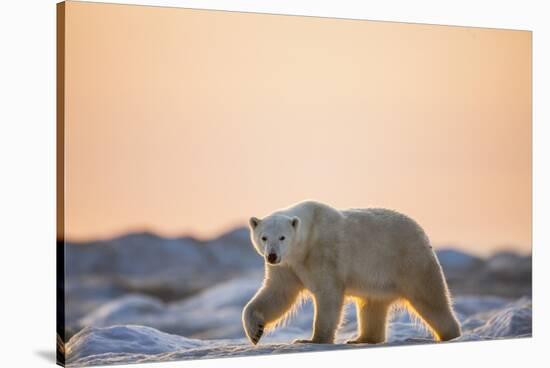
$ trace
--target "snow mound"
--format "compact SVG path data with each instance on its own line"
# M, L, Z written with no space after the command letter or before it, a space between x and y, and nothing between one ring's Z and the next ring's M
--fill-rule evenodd
M184 349L191 349L201 345L201 341L161 332L150 327L129 325L127 326L113 326L105 328L85 328L73 337L67 345L66 350L69 365L74 361L83 360L85 363L85 358L96 356L108 357L117 354L122 354L126 356L132 356L137 354L138 356L153 355Z
M508 304L496 311L490 312L483 312L476 314L469 318L463 323L468 329L460 339L463 340L478 340L499 338L522 337L526 337L531 336L532 328L532 301L525 297Z
M209 288L198 294L179 302L165 303L156 298L138 294L130 294L107 303L79 320L78 325L79 329L89 326L98 327L104 327L114 325L136 324L148 326L165 332L187 336L205 338L229 338L244 337L240 323L242 310L247 301L251 298L261 285L261 273L253 273L251 275L226 281Z
M147 319L147 317L164 312L164 306L162 302L156 298L142 295L134 295L130 294L114 301L104 304L89 315L83 318L80 322L82 326L108 326L116 324L132 324L138 315L142 321Z

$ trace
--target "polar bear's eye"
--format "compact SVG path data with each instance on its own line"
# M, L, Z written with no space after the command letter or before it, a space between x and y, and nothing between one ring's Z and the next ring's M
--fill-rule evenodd
M265 242L266 240L267 242L267 237L265 236L264 236L260 239Z
M281 241L285 240L285 236L282 236L278 239Z

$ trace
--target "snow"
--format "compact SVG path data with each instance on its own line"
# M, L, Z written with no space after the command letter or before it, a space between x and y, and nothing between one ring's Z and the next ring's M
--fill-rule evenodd
M142 326L125 325L127 326L114 326L102 328L97 328L89 327L82 330L71 339L71 343L67 344L66 349L69 365L73 361L82 361L104 359L110 359L110 357L123 355L129 357L136 356L147 356L170 352L196 348L202 345L201 340L195 340L175 335L170 335L148 327ZM85 364L79 362L78 365Z
M129 234L118 238L78 244L65 244L66 266L65 292L66 308L66 358L68 364L80 366L131 363L278 353L371 347L371 345L347 345L342 342L354 337L356 330L355 307L351 304L346 305L335 345L291 344L294 339L310 338L313 315L312 301L306 301L287 325L265 335L257 346L253 346L246 340L241 322L242 308L260 287L263 277L262 261L252 248L247 229L239 228L212 240L200 241L189 237L165 238L148 233ZM531 336L531 257L503 251L486 258L476 257L454 249L445 249L436 251L453 295L454 308L464 333L457 341L470 341ZM403 309L396 309L389 322L387 345L427 343L433 340L426 328Z
M76 366L101 365L120 363L164 361L190 359L224 357L239 355L251 355L370 347L374 345L347 345L342 342L353 336L356 325L354 320L350 320L342 328L335 345L290 344L290 340L307 336L310 332L310 328L298 323L291 322L289 326L266 337L256 346L251 345L244 337L229 339L192 339L159 331L150 327L131 325L118 325L107 327L87 327L71 338L67 345L67 364ZM524 298L511 302L504 299L493 299L477 312L470 315L459 316L463 327L463 335L457 341L468 341L531 336L531 302L529 298ZM426 343L433 341L427 331L419 324L409 318L407 312L402 310L396 312L389 325L388 345L403 344ZM472 310L472 305L477 303L476 298L457 298L456 302L461 310ZM204 313L201 319L208 319L211 315ZM302 319L310 320L304 313L300 313ZM485 308L491 303L490 309Z
M261 283L261 273L256 273L247 277L237 278L211 287L193 297L187 298L180 302L164 303L159 299L149 296L137 294L131 294L114 300L103 305L80 320L78 325L79 329L87 326L102 327L118 324L139 324L153 327L162 331L187 336L225 338L243 335L240 323L242 308L258 289Z

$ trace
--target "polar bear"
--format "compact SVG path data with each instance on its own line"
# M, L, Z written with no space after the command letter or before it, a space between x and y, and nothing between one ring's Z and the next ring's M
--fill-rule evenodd
M252 243L257 252L265 259L265 278L262 286L244 308L242 316L243 326L247 336L253 344L257 344L265 330L274 328L288 317L297 301L305 292L314 299L314 321L312 338L307 340L296 340L295 343L333 343L346 298L352 298L356 305L358 325L358 337L347 343L381 343L385 341L387 316L392 306L397 303L404 305L424 322L436 340L448 340L461 336L461 329L452 309L448 287L438 260L423 229L413 219L392 210L375 208L338 210L318 202L306 201L276 212L262 219L252 217L249 222Z

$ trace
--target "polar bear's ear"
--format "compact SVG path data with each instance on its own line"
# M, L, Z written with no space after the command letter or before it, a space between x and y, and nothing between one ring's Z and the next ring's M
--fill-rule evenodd
M253 229L255 229L259 224L261 220L255 217L251 217L249 220L250 227Z
M300 219L297 217L293 217L291 220L291 226L295 229L297 229L300 223Z

